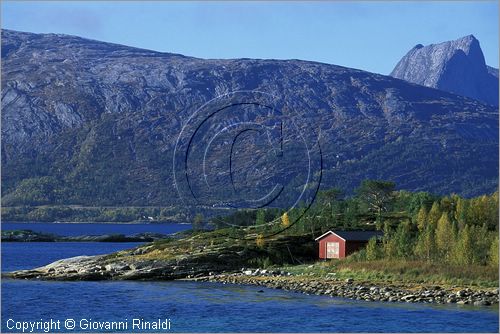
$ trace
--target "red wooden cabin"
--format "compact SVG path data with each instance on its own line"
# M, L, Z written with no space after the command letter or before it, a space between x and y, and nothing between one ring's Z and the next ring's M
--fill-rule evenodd
M321 259L344 258L363 247L367 244L370 239L374 237L378 239L383 236L383 232L379 231L328 231L314 240L319 241L319 258Z

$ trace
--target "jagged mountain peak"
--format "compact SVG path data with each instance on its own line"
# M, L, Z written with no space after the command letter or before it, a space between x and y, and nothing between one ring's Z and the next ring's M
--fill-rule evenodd
M451 50L460 50L464 52L468 56L474 57L474 60L479 62L485 65L485 61L483 53L478 40L471 34L450 42L444 42L439 44L446 48L447 43L451 44Z
M457 94L473 98L492 105L498 106L498 81L491 69L487 65L479 41L471 34L455 40L424 46L419 44L410 50L398 63L390 75L394 77L418 84L451 92Z

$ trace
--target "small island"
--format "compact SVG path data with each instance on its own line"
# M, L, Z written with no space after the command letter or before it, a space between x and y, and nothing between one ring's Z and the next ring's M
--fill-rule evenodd
M121 234L88 235L70 236L63 236L29 230L2 230L1 237L1 242L149 242L167 238L168 235L157 233L152 233L148 232L129 235Z

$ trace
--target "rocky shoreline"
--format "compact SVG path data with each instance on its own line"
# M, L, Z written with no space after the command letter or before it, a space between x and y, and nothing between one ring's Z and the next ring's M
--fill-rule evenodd
M19 279L64 280L94 281L99 280L187 280L203 282L214 282L226 284L234 284L251 285L315 295L324 295L358 300L386 302L404 302L465 305L484 306L497 305L499 300L499 289L475 289L460 287L443 287L435 285L418 285L414 284L374 283L349 279L341 280L334 277L322 277L303 275L294 275L280 270L248 269L232 273L227 265L212 266L208 263L202 266L189 260L173 263L169 261L154 260L131 263L119 261L112 261L106 256L79 256L72 258L60 260L43 267L3 274L4 277Z
M448 288L435 285L431 286L385 284L372 284L368 282L357 282L353 279L339 280L335 278L330 278L299 276L295 276L285 272L264 270L257 269L256 271L246 270L236 273L230 273L194 278L190 280L198 281L217 282L227 284L239 284L260 286L314 295L324 295L366 301L420 303L449 304L484 306L497 305L499 300L499 289L481 290L474 290L470 288L460 288L456 287Z
M136 261L127 261L117 260L108 255L98 255L96 256L80 256L59 260L45 266L32 269L16 271L2 274L3 278L22 279L53 280L62 281L89 281L112 280L172 280L195 276L198 277L211 274L211 267L220 272L231 269L225 265L218 266L214 263L207 262L203 265L199 262L188 257L178 261L155 259Z
M207 234L201 233L178 239L171 238L106 255L82 256L60 260L42 267L26 270L21 270L2 274L4 278L77 281L116 280L189 280L252 285L318 295L323 295L369 301L394 302L404 302L470 305L481 306L497 305L499 300L499 288L481 289L465 286L445 286L399 282L383 282L361 281L355 277L339 276L334 272L323 274L307 273L296 269L293 274L279 269L240 269L244 266L252 266L256 259L261 259L277 254L288 254L294 259L300 259L305 262L316 254L314 242L305 237L282 236L268 242L269 249L263 249L241 239L237 242L233 239L218 235L207 238Z

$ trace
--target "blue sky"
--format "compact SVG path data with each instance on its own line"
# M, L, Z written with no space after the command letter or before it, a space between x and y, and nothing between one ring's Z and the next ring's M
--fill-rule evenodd
M100 40L161 51L178 53L204 58L263 58L312 60L388 74L397 62L410 48L419 43L426 45L473 34L479 39L488 64L498 68L498 1L396 2L274 2L270 3L256 2L78 2L26 2L2 1L2 28L33 32L65 33Z

